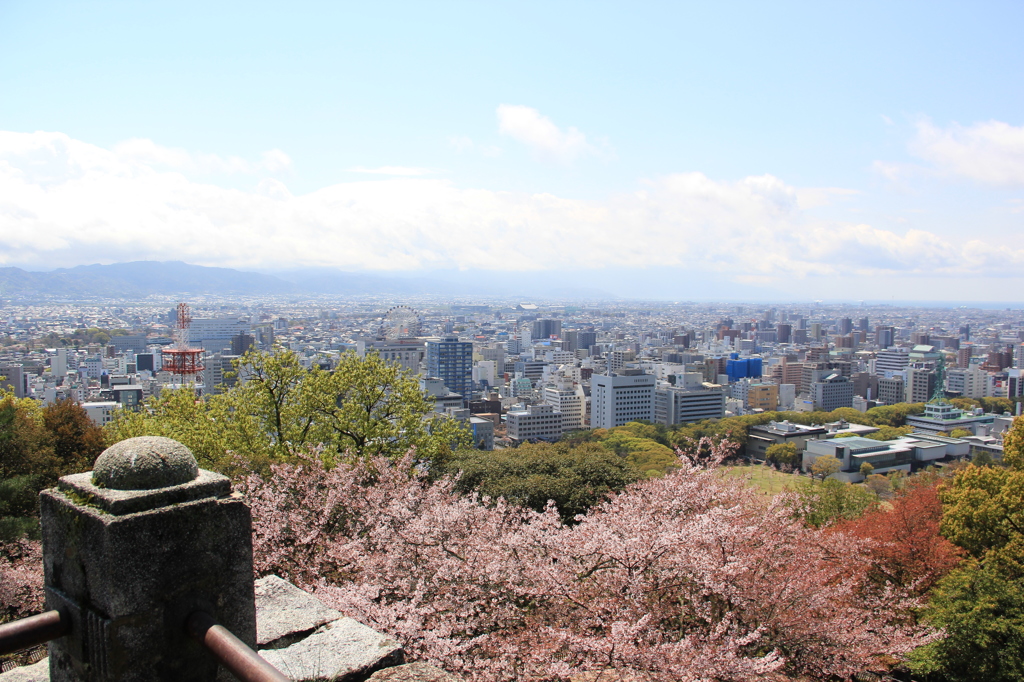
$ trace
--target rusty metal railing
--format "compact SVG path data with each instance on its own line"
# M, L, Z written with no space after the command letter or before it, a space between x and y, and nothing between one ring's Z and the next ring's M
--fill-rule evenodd
M211 615L202 611L195 611L186 620L186 632L204 647L241 682L289 682L289 679L223 626L217 623ZM71 629L70 618L59 610L53 610L37 615L0 625L0 655L14 652L67 635Z
M40 614L0 625L0 654L7 654L49 641L68 634L71 628L70 618L59 610L52 610Z
M289 679L223 626L217 623L211 615L202 611L196 611L189 616L186 623L186 629L190 636L211 652L218 661L242 682L289 682Z

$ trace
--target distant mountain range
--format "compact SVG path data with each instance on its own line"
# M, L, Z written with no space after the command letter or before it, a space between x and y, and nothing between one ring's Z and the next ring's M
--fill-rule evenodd
M303 294L356 295L374 294L460 296L469 294L534 296L540 294L568 298L611 299L616 297L606 292L582 287L550 287L526 286L520 276L499 276L485 283L447 280L424 277L388 277L328 270L301 270L274 275L223 268L193 265L178 261L137 261L107 265L86 265L43 272L28 271L15 267L0 268L0 297L24 298L36 295L76 298L109 297L140 298L150 295L197 294L220 295L299 295Z

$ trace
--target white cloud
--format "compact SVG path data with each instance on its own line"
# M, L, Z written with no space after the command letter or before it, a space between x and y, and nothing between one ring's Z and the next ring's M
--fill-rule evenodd
M564 162L569 162L581 156L598 154L598 150L588 142L585 135L573 126L563 131L548 118L535 109L527 106L502 104L497 109L499 132L523 143L530 147L538 156Z
M812 198L838 190L800 190L768 174L725 183L698 173L676 174L644 182L643 189L597 201L459 187L437 178L391 176L332 185L298 197L277 179L263 179L252 193L191 181L185 175L146 164L57 133L0 133L0 263L32 263L42 267L143 259L174 260L232 267L326 266L352 270L477 269L504 271L671 266L763 281L787 281L812 276L963 275L1018 276L1024 267L1024 237L998 244L977 239L961 244L918 229L900 234L868 225L817 220L804 210Z
M384 166L376 168L357 167L346 169L349 172L383 175L398 176L418 176L425 175L435 172L430 169L414 167L392 166Z
M120 159L132 163L150 166L163 166L186 172L205 174L253 174L265 172L274 173L291 170L291 160L283 151L276 149L263 152L260 161L251 162L235 156L223 157L213 154L195 154L179 148L164 147L148 139L134 138L116 144L111 151Z
M988 184L1018 186L1024 185L1024 126L1017 127L998 121L980 122L968 127L955 123L946 128L937 127L927 120L917 122L917 134L910 146L912 152L922 158L931 162L941 171L970 178Z
M485 157L494 158L499 157L502 153L502 149L494 145L487 145L477 143L467 136L450 136L449 143L460 153L475 152Z

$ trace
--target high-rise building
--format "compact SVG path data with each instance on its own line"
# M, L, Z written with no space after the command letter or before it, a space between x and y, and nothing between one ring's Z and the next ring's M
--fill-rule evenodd
M936 387L936 374L934 370L926 367L911 367L906 370L906 390L904 402L913 403L927 402L931 399Z
M878 393L877 400L882 403L887 404L894 404L904 402L905 394L905 382L902 376L897 375L889 378L883 377L879 377L878 382Z
M137 353L145 352L146 348L146 337L141 335L133 335L131 336L112 336L110 340L110 345L114 347L116 353L122 353L126 352Z
M853 384L851 380L838 372L831 372L812 384L810 393L816 410L832 411L841 407L852 407L853 395Z
M777 327L777 343L790 343L792 338L792 325L787 323L780 323Z
M441 379L449 390L462 396L468 401L472 390L473 343L459 341L457 337L443 337L438 339L431 339L426 342L426 370L428 377Z
M596 428L611 428L641 419L651 421L654 415L654 400L655 376L642 373L638 370L626 370L620 374L596 375L591 376L591 427Z
M875 360L875 375L881 377L890 375L894 372L900 372L907 368L910 362L910 357L908 352L897 350L882 350L877 353Z
M255 336L243 332L231 337L231 355L238 356L244 355L248 350L254 346L255 342Z
M875 345L882 349L887 349L895 343L895 329L890 326L876 326L875 331Z
M532 324L532 337L535 339L548 339L554 337L559 337L561 334L561 321L553 319L537 319Z
M563 385L561 386L546 386L543 391L543 399L545 403L552 406L556 412L561 414L563 431L571 431L583 428L586 409L586 398L582 387L578 385Z

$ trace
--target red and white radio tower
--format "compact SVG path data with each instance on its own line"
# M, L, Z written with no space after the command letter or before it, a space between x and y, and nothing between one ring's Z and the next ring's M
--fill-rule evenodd
M177 323L174 336L175 340L171 348L162 350L163 369L178 377L180 384L195 383L195 378L204 368L201 361L203 350L191 348L189 344L189 330L191 322L191 316L188 304L183 302L177 305Z

